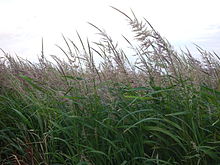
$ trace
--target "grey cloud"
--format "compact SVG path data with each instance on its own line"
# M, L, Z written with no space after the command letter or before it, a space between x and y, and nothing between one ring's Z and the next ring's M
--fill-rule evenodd
M195 39L195 43L207 49L209 50L207 51L214 51L219 54L220 54L220 28L219 26L219 30L215 30L214 32L210 34L205 36L201 36L200 38Z

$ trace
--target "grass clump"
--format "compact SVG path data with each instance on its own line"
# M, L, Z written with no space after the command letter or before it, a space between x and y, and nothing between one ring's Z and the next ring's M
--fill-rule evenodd
M135 53L137 61L133 65L128 59L125 52L119 48L105 32L93 25L99 32L102 38L99 42L92 43L88 41L84 42L78 35L81 46L77 46L72 40L63 37L68 50L59 47L67 57L68 61L63 61L55 56L53 56L55 63L48 61L43 54L35 64L20 58L15 58L4 52L4 56L0 61L0 160L1 164L61 164L88 165L111 165L119 164L123 165L154 164L202 164L218 164L220 160L220 134L219 111L220 107L219 76L219 57L214 53L210 53L197 46L203 61L196 60L189 51L178 53L171 46L151 25L147 20L140 21L135 16L131 17L120 11L127 18L137 41L133 44L125 38ZM94 55L99 55L102 59L99 64L95 63Z

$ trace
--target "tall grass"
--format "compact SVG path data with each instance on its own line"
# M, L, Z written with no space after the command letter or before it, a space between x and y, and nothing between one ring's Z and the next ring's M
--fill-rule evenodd
M111 38L107 33L94 25L90 24L97 29L101 38L98 42L85 41L78 35L81 45L77 45L71 40L63 36L67 49L59 47L68 60L64 61L53 55L54 63L47 60L43 52L37 64L17 57L13 57L3 51L4 55L0 61L0 163L4 165L9 164L23 165L28 164L62 164L85 165L110 165L175 164L191 165L200 164L220 164L220 131L219 114L220 106L219 75L220 63L217 54L208 52L197 46L203 61L199 61L192 56L189 50L178 54L174 49L153 27L147 20L139 21L135 15L131 17L116 9L127 18L134 36L134 43L125 38L135 54L137 61L132 65L125 53ZM99 55L102 59L97 65L93 55Z

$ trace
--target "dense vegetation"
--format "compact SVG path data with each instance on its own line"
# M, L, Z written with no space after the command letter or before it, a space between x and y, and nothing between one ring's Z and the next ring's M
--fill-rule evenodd
M54 63L48 61L43 52L37 64L20 58L15 58L3 51L4 55L0 60L0 164L5 165L9 164L26 165L62 164L85 165L148 165L158 164L203 165L220 163L220 93L218 89L219 79L220 59L216 54L205 51L197 46L203 61L196 60L189 51L178 53L171 46L146 20L140 21L133 14L132 18L120 11L127 19L135 36L134 44L125 38L135 54L137 60L133 65L128 59L125 52L117 46L105 32L93 25L98 30L101 37L100 41L92 43L88 41L84 42L78 34L81 45L77 45L71 40L63 37L67 49L59 47L69 60L64 61L53 55ZM99 55L102 59L98 64L94 60L94 55Z

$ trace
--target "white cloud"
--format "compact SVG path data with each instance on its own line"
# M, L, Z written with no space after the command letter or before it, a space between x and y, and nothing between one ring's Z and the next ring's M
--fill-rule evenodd
M159 32L173 42L193 42L201 36L208 35L211 33L218 32L220 23L219 17L220 13L218 0L187 0L183 1L171 0L156 0L152 1L144 0L84 0L77 1L73 0L18 0L0 0L0 18L1 22L0 31L0 43L1 48L16 52L20 55L27 56L30 54L34 55L40 52L41 37L44 37L49 55L55 52L54 44L62 42L61 33L66 34L70 39L77 29L83 36L89 36L94 37L95 32L86 22L91 22L102 28L105 28L112 36L119 36L123 33L127 33L129 29L124 17L109 7L110 6L114 6L129 14L131 8L139 18L144 17L150 21ZM206 28L211 25L216 25L215 28Z

